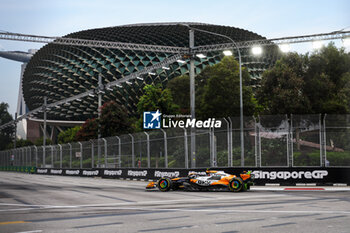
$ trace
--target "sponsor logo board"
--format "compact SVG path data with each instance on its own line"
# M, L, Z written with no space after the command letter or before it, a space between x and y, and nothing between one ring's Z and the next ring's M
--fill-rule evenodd
M170 171L162 171L156 170L154 173L154 177L160 178L163 177L177 177L181 174L180 173L179 171L168 172Z

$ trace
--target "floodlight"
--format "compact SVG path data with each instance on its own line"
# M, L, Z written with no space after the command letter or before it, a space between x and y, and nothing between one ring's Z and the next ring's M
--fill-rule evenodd
M284 53L288 53L290 50L290 45L288 44L280 44L279 46L280 50Z
M177 60L178 64L179 63L185 64L187 62L183 60Z
M168 67L163 66L162 69L166 70L170 70L170 68Z
M312 47L314 48L312 49L318 49L322 48L323 44L323 42L321 41L313 41Z
M226 50L222 52L225 54L223 55L228 56L232 56L233 55L232 51L228 50Z
M206 58L206 55L202 54L197 54L195 55L199 58Z
M252 53L255 55L261 55L262 53L262 48L259 46L256 46L252 47Z
M126 85L127 84L131 85L133 83L129 81L126 81Z
M147 73L150 75L156 75L156 73L152 72Z
M141 77L137 76L136 79L141 80L145 80Z
M343 42L344 47L350 47L350 37L346 38L345 39L344 37Z

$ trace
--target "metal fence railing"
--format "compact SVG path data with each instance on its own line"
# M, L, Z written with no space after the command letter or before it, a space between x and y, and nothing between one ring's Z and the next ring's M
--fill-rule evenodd
M31 166L53 168L112 168L129 167L162 168L190 168L190 129L180 128L169 128L171 129L154 130L81 142L44 146L32 146L0 151L0 166ZM280 167L317 166L350 166L350 115L276 115L272 116L244 117L244 165L248 167L266 167L276 166ZM196 129L196 149L195 153L196 167L224 167L241 166L241 153L239 118L227 118L222 120L222 128Z

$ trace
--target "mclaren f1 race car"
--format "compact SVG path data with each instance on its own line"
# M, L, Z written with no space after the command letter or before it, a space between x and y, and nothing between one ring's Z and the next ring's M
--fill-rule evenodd
M251 171L247 172L245 171L238 176L231 174L226 173L223 171L206 170L206 175L202 175L194 172L189 174L187 177L183 177L173 178L163 177L156 182L151 182L147 185L146 189L153 189L158 187L159 190L164 192L172 190L199 191L211 191L228 190L234 192L246 191L249 190L251 185L253 184L254 176Z

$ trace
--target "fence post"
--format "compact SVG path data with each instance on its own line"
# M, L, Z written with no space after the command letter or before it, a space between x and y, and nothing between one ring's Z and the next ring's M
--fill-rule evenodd
M226 126L227 134L227 165L229 168L230 164L230 146L229 131L229 123L226 118L224 118L222 119L226 122L227 128Z
M165 168L168 168L168 157L167 142L167 135L165 131L165 129L164 131L161 127L161 131L163 132L164 138L164 152L165 164Z
M105 168L107 168L108 157L107 152L107 140L104 138L100 139L104 142L104 152L105 156L104 154L105 162Z
M255 167L258 167L258 147L257 132L258 134L257 130L258 126L257 128L257 121L255 116L253 116L254 120L254 129L255 133L254 142L255 145L254 146L255 164Z
M290 150L291 148L290 166L293 167L294 167L294 150L293 146L294 148L293 129L293 114L291 114L290 121L290 136L291 142L291 146Z
M23 153L23 157L25 158L23 164L25 166L27 166L28 162L28 152L27 147L23 147L23 151L22 149ZM25 151L25 155L24 153Z
M147 138L147 166L148 168L152 167L150 165L150 145L149 134L147 132L143 132L146 134Z
M60 168L62 168L62 158L63 160L62 156L63 158L62 153L62 145L58 144L58 145L60 149Z
M29 155L29 163L30 165L28 166L32 166L32 151L30 146L28 146L29 152L30 152Z
M35 167L38 167L38 153L37 146L34 145L35 153Z
M93 140L90 140L91 146L91 168L94 168L94 144Z
M184 142L185 158L185 168L187 169L189 168L188 163L189 162L188 159L189 161L188 154L188 143L187 132L186 128L183 128L184 132Z
M258 115L259 123L258 128L257 126L258 134L258 161L259 159L258 163L258 167L259 167L263 166L261 164L262 159L261 146L261 139L260 130L261 124L260 115Z
M83 167L83 147L81 142L78 142L78 143L80 146L80 169L84 168Z
M131 147L132 151L132 166L134 169L135 165L135 161L134 146L134 136L131 134L128 135L131 137L132 149Z
M16 166L21 166L21 160L20 149L18 148L15 149L17 156L16 155L17 159L17 163L18 165Z
M116 137L118 140L118 166L120 169L121 165L121 140L119 136L116 136ZM115 164L115 159L114 162Z
M70 148L70 152L69 163L69 167L71 170L72 166L72 146L69 142L68 144Z
M213 146L214 148L213 143L214 145L213 140L214 142L213 138L212 133L212 128L208 128L209 138L209 143L210 159L210 167L214 167L214 159Z
M323 133L324 145L323 150L324 148L324 156L323 160L324 164L325 167L329 166L329 164L327 160L327 149L326 151L327 147L326 132L326 118L327 114L325 114L323 120Z
M288 117L286 113L285 118L287 125L286 139L287 151L287 156L286 160L288 168L290 164L290 162L289 164L290 158L290 153L289 149L290 151L289 138L289 126Z
M230 125L229 128L229 133L230 149L230 165L228 166L232 167L233 165L233 155L232 148L233 144L232 129L233 124L231 118L229 117L228 119L230 124L228 125Z
M324 166L323 161L323 133L322 122L321 120L322 116L323 115L319 114L319 132L320 148L320 166L322 167Z
M44 152L45 148L46 147L42 146L43 150L43 156L42 163L42 167L44 167L45 169L46 165L46 156Z
M51 149L51 167L54 168L54 158L53 149L53 145L50 145Z

